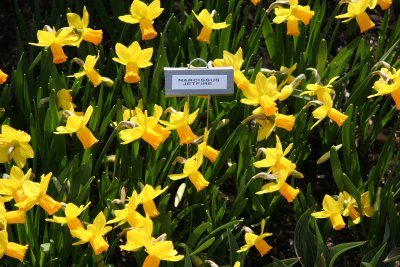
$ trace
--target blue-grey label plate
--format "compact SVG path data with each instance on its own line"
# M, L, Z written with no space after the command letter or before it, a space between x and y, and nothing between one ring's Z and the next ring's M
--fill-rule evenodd
M196 96L209 95L231 95L234 93L233 78L233 67L222 67L220 68L164 68L165 76L165 95L168 97L177 96L198 95Z

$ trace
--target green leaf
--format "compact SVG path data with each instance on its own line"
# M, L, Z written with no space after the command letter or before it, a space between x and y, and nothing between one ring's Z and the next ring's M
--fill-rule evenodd
M362 242L356 242L344 243L334 246L330 252L330 259L328 267L333 267L334 265L335 260L343 253L346 251L351 249L362 245L366 243L365 241L360 241Z
M383 262L387 263L388 262L392 262L396 261L400 259L400 247L397 247L395 248L389 252L389 253L386 257Z
M313 266L317 255L316 254L317 249L316 244L316 239L314 235L310 230L309 226L309 222L311 218L311 214L314 210L314 207L311 207L301 215L296 225L294 235L294 247L296 255L300 260L301 264L304 266Z
M206 223L203 223L196 228L190 236L186 243L190 248L194 247L195 244L202 234L212 226L213 225L209 222L204 222Z
M341 165L336 148L333 146L330 151L330 159L332 171L333 176L336 184L340 191L343 191L342 171Z
M210 246L212 245L215 240L215 237L213 237L203 243L194 251L189 255L192 256L193 256L201 252L206 249Z

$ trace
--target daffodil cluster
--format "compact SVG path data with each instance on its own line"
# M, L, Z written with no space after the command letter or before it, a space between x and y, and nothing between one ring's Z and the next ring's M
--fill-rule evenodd
M339 194L336 199L331 196L327 194L324 197L322 205L323 210L321 211L312 213L311 215L316 218L329 218L334 230L339 230L343 229L346 225L344 221L342 216L349 216L353 224L357 224L361 222L361 217L364 215L368 217L372 217L375 211L370 202L370 197L368 192L364 192L361 196L360 202L361 206L360 207L355 198L345 191Z
M312 125L311 129L320 123L324 118L328 117L336 123L340 127L344 123L348 116L342 113L338 110L333 107L333 100L332 95L334 94L333 85L334 81L339 78L338 76L331 78L327 85L322 85L319 81L314 84L308 84L306 87L307 90L299 95L303 95L316 96L318 101L310 101L308 105L305 106L305 108L312 104L321 105L311 113L314 118L318 119L318 121Z

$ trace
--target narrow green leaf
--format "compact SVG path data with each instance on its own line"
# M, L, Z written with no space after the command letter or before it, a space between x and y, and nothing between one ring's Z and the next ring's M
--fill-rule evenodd
M360 241L362 242L358 242L344 243L340 244L333 247L330 253L330 259L328 267L333 267L334 265L335 260L343 253L346 251L351 249L362 245L365 244L365 241Z

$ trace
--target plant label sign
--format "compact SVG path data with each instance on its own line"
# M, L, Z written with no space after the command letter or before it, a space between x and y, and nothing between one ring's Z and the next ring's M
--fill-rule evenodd
M231 95L234 93L233 78L233 67L227 67L209 68L205 67L197 68L190 67L192 68L164 68L165 76L165 95L168 97L184 96L193 95L199 96L206 95Z

